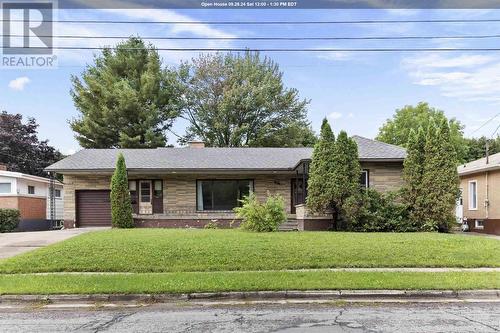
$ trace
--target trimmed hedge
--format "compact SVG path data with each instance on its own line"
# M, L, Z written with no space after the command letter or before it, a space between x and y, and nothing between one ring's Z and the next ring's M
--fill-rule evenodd
M19 210L15 209L0 209L0 232L8 232L12 231L18 226L20 218L20 214Z

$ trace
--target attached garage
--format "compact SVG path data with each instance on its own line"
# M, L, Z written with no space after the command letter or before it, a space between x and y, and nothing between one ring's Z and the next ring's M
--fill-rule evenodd
M76 222L78 227L110 226L111 226L111 215L110 190L76 190Z

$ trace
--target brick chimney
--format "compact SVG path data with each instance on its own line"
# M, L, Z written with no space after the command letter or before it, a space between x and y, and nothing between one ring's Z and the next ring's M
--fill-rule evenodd
M203 148L205 147L205 143L202 141L189 141L188 143L188 147L191 148L197 148L195 149Z
M2 163L0 163L0 171L7 171L7 165Z

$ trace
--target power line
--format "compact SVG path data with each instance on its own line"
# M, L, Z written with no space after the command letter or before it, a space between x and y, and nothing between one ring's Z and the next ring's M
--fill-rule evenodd
M426 20L353 20L331 21L139 21L117 20L47 20L43 22L52 23L66 23L89 24L175 24L180 25L184 24L189 25L307 25L330 24L394 24L417 23L487 23L500 22L500 19L428 19ZM26 22L24 19L1 19L2 22Z
M145 40L288 40L292 41L311 40L403 40L407 39L411 40L418 39L479 39L500 38L500 34L495 34L493 35L464 35L442 36L363 36L353 37L345 36L305 37L186 37L164 36L139 37ZM126 39L132 36L95 36L73 35L51 35L31 36L30 34L29 38L48 38L71 39ZM21 34L12 34L10 35L4 35L4 37L16 37L22 38L27 37Z
M496 118L500 115L500 112L496 114L491 118L487 120L480 126L471 133L471 135L476 133L477 132L485 126Z
M156 50L161 51L190 52L200 51L201 52L272 52L444 52L467 51L481 52L494 51L500 51L500 48L495 48L317 48L313 49L309 48L155 48ZM115 47L94 47L72 46L56 46L51 49L60 50L89 50L118 49ZM47 49L47 47L4 47L4 49ZM144 50L141 48L118 48L121 50Z

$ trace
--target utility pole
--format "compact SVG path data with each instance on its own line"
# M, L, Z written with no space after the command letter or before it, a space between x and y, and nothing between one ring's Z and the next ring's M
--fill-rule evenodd
M486 164L489 164L489 139L486 139L486 143L485 147L486 153Z

